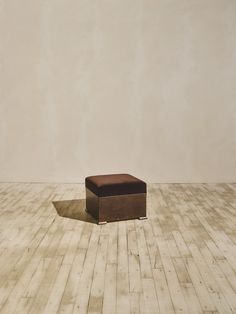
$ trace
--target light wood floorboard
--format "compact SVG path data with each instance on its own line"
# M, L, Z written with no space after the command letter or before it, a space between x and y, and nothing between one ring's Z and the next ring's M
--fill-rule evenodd
M148 220L133 220L110 223L103 225L94 224L92 220L66 218L58 215L53 202L61 202L70 213L81 209L74 200L84 198L85 193L84 184L0 183L0 313L34 314L41 313L49 314L58 313L148 314L209 313L236 314L236 184L152 184L148 186L147 210Z

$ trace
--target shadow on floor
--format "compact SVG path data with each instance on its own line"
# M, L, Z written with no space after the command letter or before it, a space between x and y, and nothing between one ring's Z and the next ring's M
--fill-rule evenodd
M76 200L70 200L56 201L52 202L59 216L65 217L67 218L76 219L81 221L86 222L97 224L96 220L89 214L85 211L86 206L85 205L85 199L78 199Z

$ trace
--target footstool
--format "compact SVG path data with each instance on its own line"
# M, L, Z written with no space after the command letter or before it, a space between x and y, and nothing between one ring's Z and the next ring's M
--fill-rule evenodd
M86 193L86 209L98 222L98 224L103 224L110 221L117 221L137 218L142 219L146 219L146 183L143 181L129 174L111 174L109 175L102 175L90 176L85 179Z

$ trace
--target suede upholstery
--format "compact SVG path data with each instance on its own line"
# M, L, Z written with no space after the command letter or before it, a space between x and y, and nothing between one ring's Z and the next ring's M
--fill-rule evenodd
M90 176L85 179L85 186L95 194L98 196L109 196L120 195L131 194L146 193L146 183L143 181L131 175L127 174L111 174L109 175L102 175Z

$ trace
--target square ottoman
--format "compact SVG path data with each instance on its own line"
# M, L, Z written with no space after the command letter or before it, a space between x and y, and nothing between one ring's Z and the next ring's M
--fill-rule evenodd
M146 183L143 181L129 174L111 174L109 175L102 175L90 176L85 179L86 193L86 209L98 222L98 224L103 224L110 221L117 221L137 218L142 219L146 219Z

